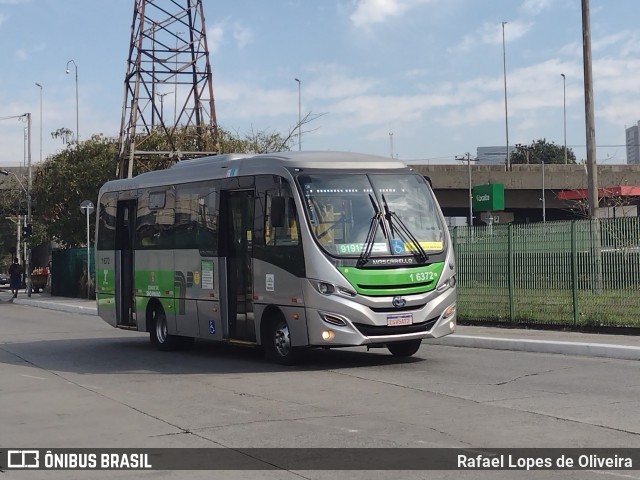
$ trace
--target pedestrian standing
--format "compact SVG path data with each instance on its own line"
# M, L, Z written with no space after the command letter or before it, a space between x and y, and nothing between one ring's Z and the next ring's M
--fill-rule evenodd
M9 268L10 282L10 288L13 294L13 298L17 298L18 291L21 287L22 273L22 268L19 263L17 258L14 258L13 263Z

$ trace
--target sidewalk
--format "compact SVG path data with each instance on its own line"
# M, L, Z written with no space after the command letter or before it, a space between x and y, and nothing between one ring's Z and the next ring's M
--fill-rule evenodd
M640 360L640 335L617 335L546 330L501 328L497 327L471 326L459 325L455 334L438 339L425 341L426 343L450 346L545 353L611 358L631 360ZM96 300L77 299L51 296L45 293L33 293L30 298L21 290L19 296L12 303L53 310L91 315L97 315ZM0 305L12 299L9 291L0 291Z

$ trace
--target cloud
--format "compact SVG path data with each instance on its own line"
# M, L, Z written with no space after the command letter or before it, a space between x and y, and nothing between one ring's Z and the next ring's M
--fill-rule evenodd
M554 0L525 0L521 6L522 10L527 13L536 15L546 9L550 8Z
M224 29L222 23L218 23L211 27L207 31L207 42L208 48L211 53L214 53L218 51L223 43L224 37Z
M254 37L253 33L251 29L243 26L236 22L233 26L233 36L237 43L239 48L243 48L252 42Z
M465 52L471 50L471 48L480 44L484 44L495 45L502 44L502 24L499 22L485 23L477 30L463 37L462 41L458 45L447 49L451 52ZM505 41L514 41L524 36L530 31L534 24L533 22L514 21L506 23L504 29Z
M355 9L349 17L355 27L359 28L378 23L382 23L392 17L396 17L401 15L408 10L420 4L428 3L431 0L354 0Z
M252 42L254 38L253 31L249 28L244 26L238 22L233 23L232 27L229 27L230 22L228 18L215 24L207 30L208 41L208 45L210 52L214 53L219 51L221 47L225 42L225 37L230 29L232 37L235 41L238 48L243 48Z

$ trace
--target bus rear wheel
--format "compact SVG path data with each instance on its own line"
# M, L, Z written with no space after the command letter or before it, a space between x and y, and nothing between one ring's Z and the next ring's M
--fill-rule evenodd
M289 328L287 322L282 318L278 318L271 321L267 329L265 340L265 352L268 359L283 365L294 365L298 363L300 359L300 350L292 347Z
M180 338L176 336L168 334L167 318L161 306L155 306L152 311L150 330L150 341L155 347L162 351L169 351L176 350L180 345Z
M392 355L400 357L409 357L415 354L419 349L421 345L422 341L421 339L415 340L407 341L391 343L387 344L388 349Z

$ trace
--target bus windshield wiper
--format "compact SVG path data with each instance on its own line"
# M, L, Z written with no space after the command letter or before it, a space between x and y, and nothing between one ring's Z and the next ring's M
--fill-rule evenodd
M414 253L425 263L429 258L417 239L406 225L396 213L396 212L390 210L384 195L383 193L382 196L383 204L385 212L385 216L390 227L392 235L395 230L403 242L409 243L413 246L412 251ZM395 229L392 219L395 219L396 226Z
M378 228L380 227L383 218L383 214L378 207L376 202L370 193L369 197L375 212L370 221L370 224L364 244L364 248L360 255L357 262L357 266L361 266L367 263L372 253ZM383 233L386 239L386 234L383 228Z

